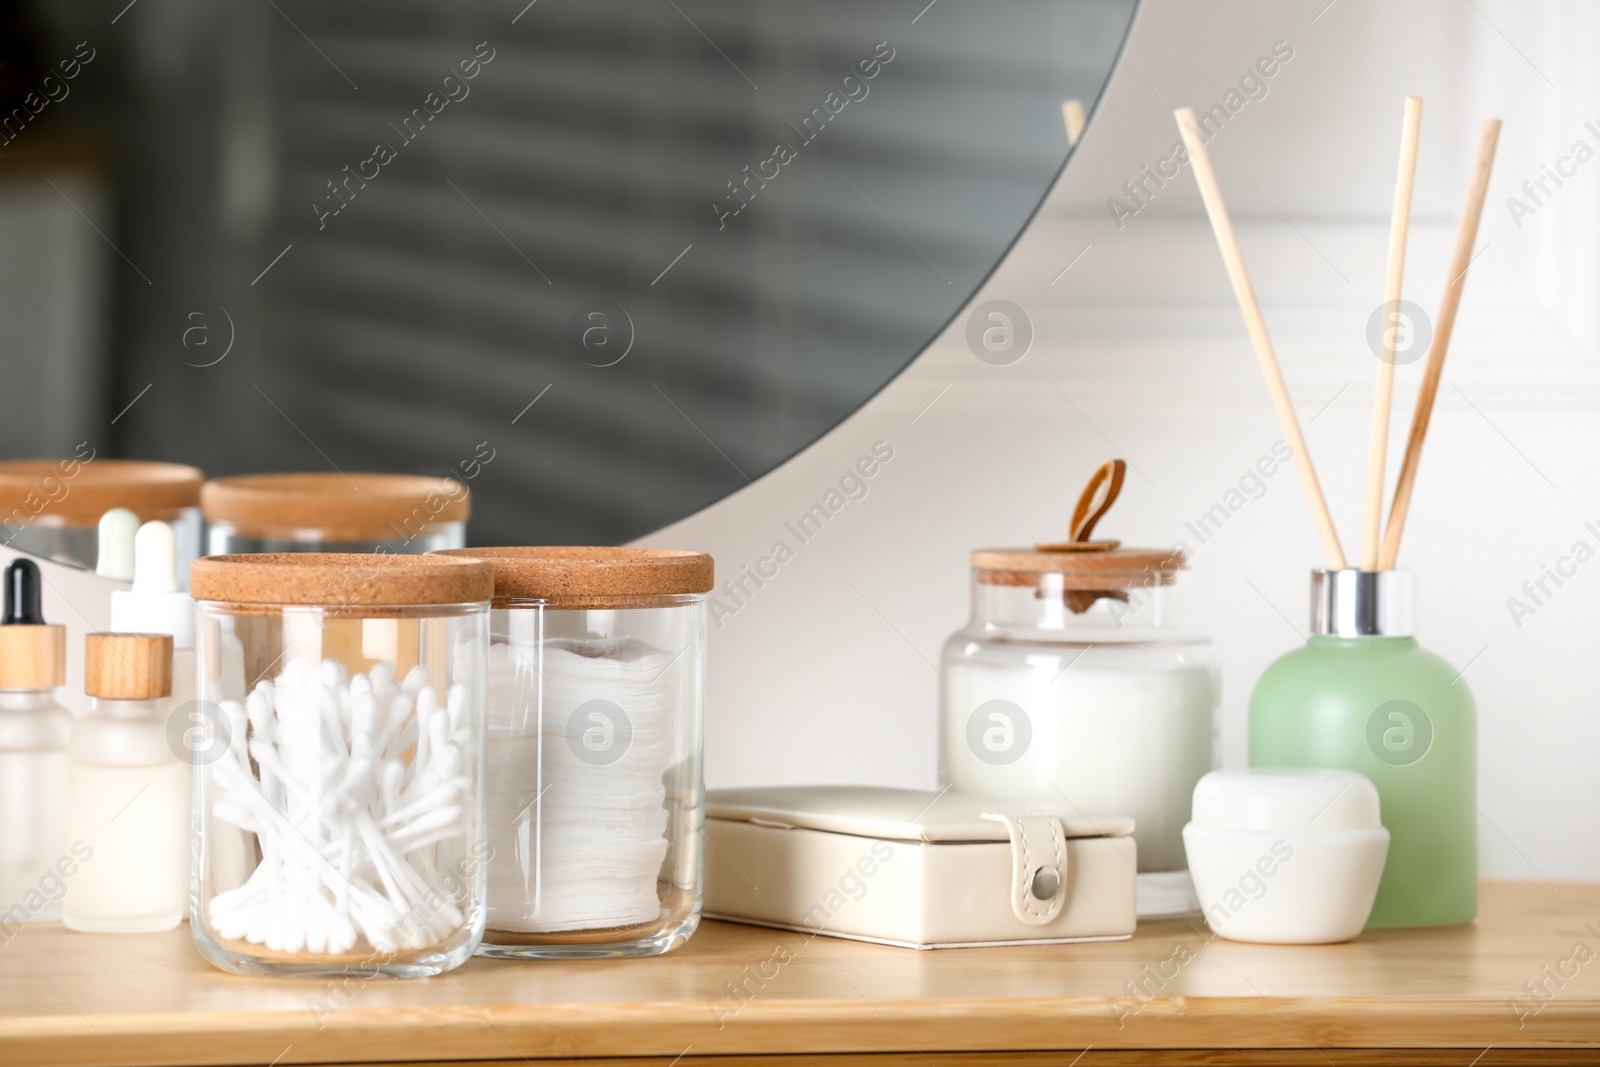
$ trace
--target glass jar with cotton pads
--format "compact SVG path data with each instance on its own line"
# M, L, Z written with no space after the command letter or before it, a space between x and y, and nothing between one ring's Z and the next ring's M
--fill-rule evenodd
M1121 460L1099 470L1080 500L1069 541L1023 548L978 549L972 553L971 617L942 650L941 780L968 794L1057 805L1083 816L1129 816L1135 820L1140 916L1179 914L1195 909L1181 839L1195 784L1212 766L1213 715L1219 696L1216 661L1210 639L1181 623L1176 580L1186 558L1177 550L1125 548L1115 541L1089 541L1089 533L1121 489Z
M203 472L180 464L98 458L93 447L84 444L71 457L0 462L0 542L33 555L87 569L96 569L101 559L101 519L114 508L133 513L116 527L125 530L126 542L109 548L126 563L106 575L123 580L131 580L131 540L139 522L162 521L172 525L177 545L180 583L186 585L188 565L200 555L202 541L200 500Z
M194 766L196 868L191 920L201 954L222 969L244 974L429 976L457 967L472 954L483 931L486 846L484 736L492 566L480 561L432 556L295 553L207 557L192 567L191 592L197 602L199 700L171 742Z
M201 501L207 525L207 547L211 554L314 552L383 552L412 555L465 546L471 494L459 479L396 474L317 472L246 475L212 479L203 486Z
M698 925L702 902L703 740L706 682L707 604L713 577L712 558L695 552L634 548L533 547L468 549L446 555L488 558L496 570L490 654L488 921L481 956L578 958L656 955L684 943Z
M1281 944L1316 944L1346 941L1360 934L1371 913L1390 844L1390 834L1381 822L1379 794L1372 781L1359 773L1336 769L1284 769L1211 772L1201 779L1194 792L1192 821L1183 832L1190 868L1207 922L1218 935L1232 940Z

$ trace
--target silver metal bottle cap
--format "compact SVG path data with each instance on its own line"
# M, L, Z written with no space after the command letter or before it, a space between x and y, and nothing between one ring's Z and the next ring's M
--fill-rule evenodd
M1414 602L1412 573L1399 570L1367 571L1353 569L1333 570L1319 569L1312 572L1311 631L1313 635L1344 637L1405 637L1414 635Z

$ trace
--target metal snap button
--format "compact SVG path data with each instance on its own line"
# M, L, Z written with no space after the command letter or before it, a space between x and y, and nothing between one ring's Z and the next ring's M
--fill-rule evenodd
M1059 873L1055 867L1043 866L1035 870L1030 885L1030 892L1033 897L1041 901L1047 901L1053 899L1061 889L1061 881Z

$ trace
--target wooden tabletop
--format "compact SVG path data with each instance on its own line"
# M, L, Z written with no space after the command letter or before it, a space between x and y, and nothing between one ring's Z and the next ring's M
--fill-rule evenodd
M1349 944L1321 947L1258 946L1212 939L1199 921L1146 922L1131 942L922 952L710 922L685 947L654 959L576 962L476 960L435 980L322 982L239 978L214 970L192 949L187 928L157 935L87 935L50 925L24 928L0 946L0 1065L302 1064L557 1060L584 1057L652 1057L686 1067L706 1057L767 1053L874 1053L877 1064L996 1062L1001 1051L1056 1050L1060 1056L1019 1056L1026 1063L1069 1063L1086 1048L1081 1064L1154 1062L1124 1050L1245 1049L1254 1053L1163 1054L1174 1062L1375 1062L1363 1049L1430 1049L1382 1061L1476 1064L1528 1061L1518 1048L1558 1049L1551 1062L1600 1062L1600 885L1484 884L1478 922L1456 928L1370 933Z

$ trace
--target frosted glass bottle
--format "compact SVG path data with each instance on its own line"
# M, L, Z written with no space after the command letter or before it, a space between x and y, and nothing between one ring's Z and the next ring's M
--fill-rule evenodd
M1446 661L1420 647L1413 636L1411 575L1407 572L1314 571L1312 633L1305 647L1286 654L1268 668L1253 691L1249 716L1249 762L1252 767L1331 767L1357 771L1371 779L1379 791L1382 822L1391 833L1391 845L1368 928L1446 925L1471 921L1476 913L1476 711L1467 685Z
M148 932L175 928L187 912L189 891L187 875L190 838L190 765L173 753L162 706L171 689L172 638L168 635L90 634L87 641L85 689L96 700L90 713L76 724L69 749L67 841L84 841L93 855L67 884L63 920L70 929L93 932Z
M65 681L65 627L45 624L40 613L40 573L34 561L18 558L5 571L4 616L0 623L0 937L8 940L17 923L59 921L66 878L75 872L76 860L65 854L64 821L68 741L74 719L55 699L54 690Z

